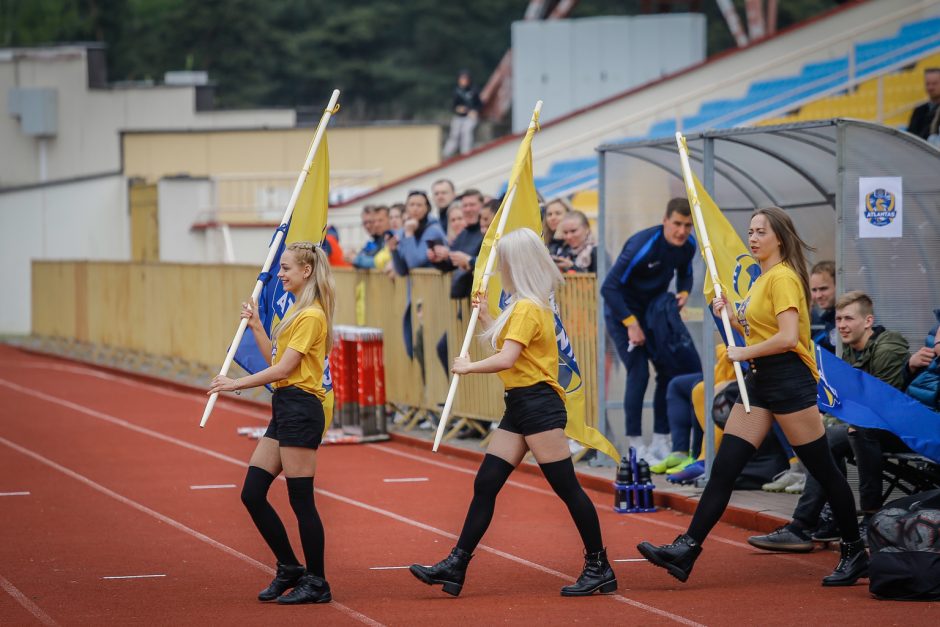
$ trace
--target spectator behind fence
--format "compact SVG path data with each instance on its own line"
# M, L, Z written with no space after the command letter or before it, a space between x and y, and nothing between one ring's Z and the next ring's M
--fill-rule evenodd
M455 201L449 208L447 212L447 218L446 222L447 228L447 245L452 246L454 241L457 237L466 227L466 222L461 207L460 201Z
M843 342L842 359L853 366L901 390L909 379L908 343L902 335L875 324L873 302L864 292L852 291L839 298L836 304L836 325ZM864 516L863 527L872 513L881 508L882 494L882 451L910 451L896 435L880 430L856 428L836 420L826 428L826 437L830 448L842 473L846 473L846 458L854 456L858 468L860 506ZM823 487L810 475L790 523L768 534L749 538L749 543L760 549L796 552L808 552L813 550L813 541L833 541L841 539L838 527L827 514L820 520L826 500Z
M940 145L940 106L940 68L927 68L924 73L925 89L928 98L927 102L915 108L912 113L907 131L924 139L936 145Z
M811 332L815 343L831 353L835 353L836 338L837 334L835 320L836 287L835 282L835 265L833 261L822 261L817 263L812 267L810 277L810 290L814 305L811 321Z
M485 201L482 209L480 213L480 230L484 237L484 239L490 225L495 218L500 206L501 200L499 199L491 199Z
M463 69L458 75L457 83L453 95L452 107L453 115L451 120L449 134L443 149L443 158L449 158L459 150L461 155L469 153L473 146L474 138L474 131L478 121L479 112L482 107L478 92L472 83L470 73Z
M640 231L628 239L602 284L606 328L627 371L624 405L627 436L639 455L646 456L648 452L642 441L642 420L643 402L649 378L650 355L645 347L646 330L645 312L651 302L666 291L675 276L678 307L684 306L693 282L692 266L696 245L691 236L692 224L691 211L687 198L674 198L668 202L662 224ZM657 370L656 389L654 399L654 454L664 459L670 452L668 420L666 410L666 391L670 378Z
M456 200L456 193L454 185L449 179L439 179L432 184L431 189L431 196L439 218L442 224L446 224L446 213Z
M436 217L432 215L430 202L426 194L420 191L411 191L406 202L406 215L402 229L389 239L389 243L396 272L400 275L404 276L414 269L424 267L431 267L432 263L428 257L428 249L436 244L442 244L447 237Z
M911 356L909 367L912 379L907 388L907 393L911 396L935 411L940 411L940 336L940 308L933 312L939 322L927 334L924 346Z
M561 272L596 272L597 263L596 258L596 241L591 231L589 221L583 212L573 210L564 215L560 223L560 230L565 243L552 258Z
M378 207L368 205L363 208L361 216L363 229L366 233L368 239L360 251L349 259L354 267L361 269L367 269L376 267L375 257L377 253L385 247L384 233L387 227L380 228L376 224L376 216ZM387 226L387 207L380 207L384 210L385 222Z
M548 202L545 208L543 220L543 238L551 256L557 255L559 250L563 247L565 243L561 236L560 229L561 220L572 210L567 201L561 198L557 198Z
M402 203L394 203L389 208L389 229L395 231L402 229L404 222L405 205Z
M481 248L484 234L480 230L480 217L483 206L483 197L478 190L469 190L460 196L460 208L466 226L450 247L440 246L429 252L430 258L444 271L455 271L452 280L451 299L469 298L472 285L474 264Z
M339 240L339 234L334 225L328 225L324 239L321 245L324 251L327 255L330 266L335 267L349 267L351 264L347 261Z

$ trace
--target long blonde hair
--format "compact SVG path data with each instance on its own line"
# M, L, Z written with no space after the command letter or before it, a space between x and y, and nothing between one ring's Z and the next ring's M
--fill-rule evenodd
M311 273L295 302L289 309L286 316L272 330L272 339L276 341L280 333L290 325L303 310L318 304L325 314L327 328L325 350L329 354L333 341L332 324L335 306L335 284L327 256L321 247L310 242L303 241L290 244L286 247L286 251L291 251L298 265L311 267Z
M500 238L497 247L497 260L504 291L509 294L507 305L496 319L490 329L481 334L481 340L496 349L496 342L507 322L517 302L523 299L531 300L543 308L551 309L551 299L553 291L564 283L564 279L550 256L542 239L534 231L525 228L515 230Z

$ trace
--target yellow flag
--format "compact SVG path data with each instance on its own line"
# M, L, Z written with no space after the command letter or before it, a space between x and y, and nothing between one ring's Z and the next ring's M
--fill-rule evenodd
M537 233L541 233L541 215L532 172L531 141L537 129L537 124L530 126L519 147L507 189L507 193L504 197L497 213L488 228L475 266L472 293L476 294L480 291L487 260L498 238L497 232L501 217L505 211L509 212L503 235L519 228L528 228ZM491 313L495 318L500 310L500 297L502 290L497 261L493 267L487 290ZM515 193L511 208L507 208L507 202L515 185Z
M690 172L701 209L703 224L700 223L693 212L696 232L702 233L703 229L707 230L722 292L727 299L735 304L735 310L746 298L750 288L760 273L760 267L729 222L722 213L694 173ZM704 292L707 304L713 299L715 291L710 272L705 273ZM690 204L694 204L691 190L687 188Z
M285 245L300 241L309 241L318 244L322 242L326 234L329 199L329 182L330 172L328 144L325 131L297 200L285 239ZM324 435L331 424L335 399L328 359L324 366L323 386L326 393L323 403L325 418ZM281 319L276 315L272 327Z
M480 291L487 260L498 240L497 230L503 211L509 211L503 234L522 228L529 228L537 234L541 234L541 215L532 172L531 141L538 127L537 123L530 126L519 147L505 196L497 213L487 230L474 271L473 294ZM554 317L556 338L558 350L558 382L566 391L567 422L565 432L566 436L588 447L601 451L616 461L620 458L618 451L600 432L585 423L585 388L573 349L556 308ZM488 301L493 317L498 316L502 287L497 265L495 263L487 287ZM515 185L515 192L511 207L506 204Z
M329 196L329 180L330 172L327 136L325 131L297 200L285 242L289 244L299 241L322 242L326 233Z

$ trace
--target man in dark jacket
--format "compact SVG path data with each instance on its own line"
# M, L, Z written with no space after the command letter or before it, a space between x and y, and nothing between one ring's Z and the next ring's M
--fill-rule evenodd
M443 149L443 157L448 158L457 152L458 148L461 155L469 153L473 146L473 136L482 105L477 89L472 84L471 77L468 71L464 70L459 73L457 84L454 91L452 108L453 114L451 121L449 135Z
M666 408L666 390L671 377L657 370L656 389L654 399L654 433L652 447L648 452L642 441L642 406L649 378L649 354L644 345L646 330L645 314L650 303L658 296L666 292L675 277L677 305L684 306L693 283L692 264L697 244L691 236L692 222L690 206L686 198L675 198L669 201L662 224L639 232L630 237L604 279L601 290L603 298L606 328L627 371L624 411L626 418L626 434L639 454L662 458L670 454L669 429Z
M925 88L928 98L928 102L916 107L912 113L907 131L929 141L932 136L938 136L940 125L940 68L927 68L925 72Z
M839 298L836 304L836 325L843 343L842 360L900 390L910 381L909 344L901 334L874 324L873 302L864 292L852 291ZM882 452L910 452L909 448L894 434L883 430L856 428L844 423L838 423L828 427L826 432L831 450L845 472L845 459L851 455L855 458L858 470L860 506L865 516L863 522L882 506ZM767 535L749 537L748 542L754 546L768 550L799 552L810 552L813 547L812 540L831 541L839 539L837 527L828 523L810 533L816 525L826 500L822 487L809 475L805 489L798 503L791 522Z
M833 261L820 261L813 266L810 273L810 289L813 302L815 306L812 313L811 328L812 340L818 345L831 353L835 353L836 349L835 308L836 297L835 274L835 265Z

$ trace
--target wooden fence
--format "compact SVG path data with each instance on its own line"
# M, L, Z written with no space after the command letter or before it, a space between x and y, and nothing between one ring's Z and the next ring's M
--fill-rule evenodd
M217 370L238 323L239 304L248 297L258 269L249 266L79 261L34 261L32 267L32 334L59 338L179 360ZM387 399L396 406L436 412L447 396L450 376L438 358L437 344L446 333L449 361L459 352L469 318L469 302L450 300L450 277L433 270L417 270L408 278L391 278L379 273L336 268L337 304L335 324L375 326L383 330ZM596 383L597 364L596 347L597 313L595 275L569 275L556 298L585 383L587 423L595 426L597 414ZM454 408L454 415L482 420L498 420L503 410L501 384L497 377L476 375L462 378ZM412 358L405 350L405 311L410 311ZM487 353L478 341L473 343L471 354L477 360Z

